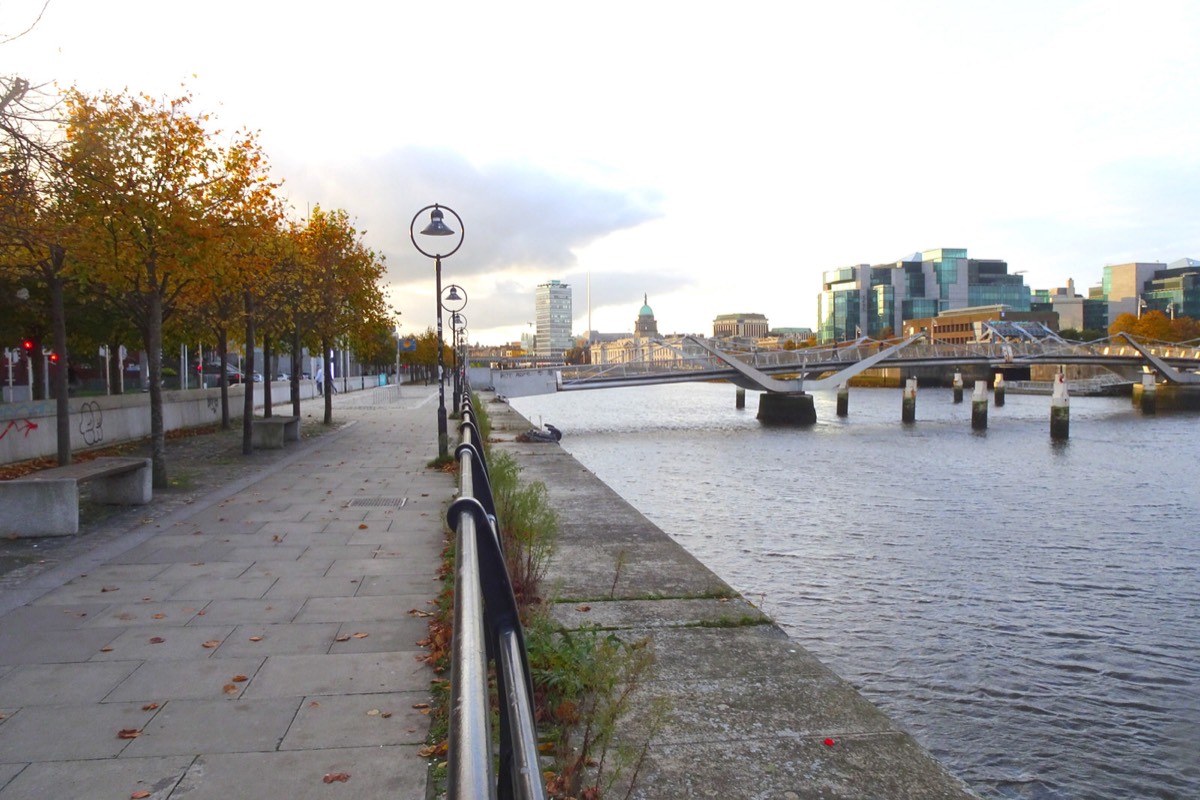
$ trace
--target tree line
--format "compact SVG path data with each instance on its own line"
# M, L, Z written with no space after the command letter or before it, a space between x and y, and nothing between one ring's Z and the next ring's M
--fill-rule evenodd
M299 414L300 355L304 347L322 353L326 363L334 346L353 348L366 363L389 364L395 349L392 320L383 295L384 257L368 247L345 209L313 208L303 220L290 215L255 131L221 131L209 115L196 110L189 91L168 99L128 92L52 92L19 78L0 79L0 338L7 343L27 338L52 351L57 367L50 376L58 406L58 459L69 464L68 379L72 365L90 363L100 347L138 340L146 353L155 487L167 485L162 389L164 348L197 341L215 342L222 366L232 341L246 348L245 375L255 372L254 351L260 345L269 364L272 352L290 352L293 412ZM243 445L249 451L254 392L245 392ZM229 425L227 377L221 368L222 421ZM326 396L324 422L332 421L331 401Z

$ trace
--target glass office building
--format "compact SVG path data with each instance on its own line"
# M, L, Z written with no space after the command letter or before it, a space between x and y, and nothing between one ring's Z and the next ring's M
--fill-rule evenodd
M905 320L933 317L945 310L980 306L1005 305L1016 311L1029 311L1031 294L1021 275L1009 275L1007 263L1001 260L971 259L963 248L939 248L918 253L890 264L870 266L865 264L826 271L823 276L823 289L818 298L818 341L825 342L852 339L861 334L873 337L902 331Z
M535 288L535 318L536 322L535 353L539 358L554 359L562 358L565 352L574 346L572 331L572 295L570 286L557 280L552 280Z

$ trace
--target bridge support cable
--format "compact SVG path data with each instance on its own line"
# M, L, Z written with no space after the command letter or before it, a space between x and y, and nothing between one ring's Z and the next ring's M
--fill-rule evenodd
M448 797L452 800L545 800L539 765L531 678L517 605L505 564L494 504L468 383L463 380L461 443L456 449L460 481L459 498L451 504L446 518L456 533L454 627L452 647L451 704L448 762ZM490 734L488 661L494 662L499 699L498 775L493 772L492 738Z

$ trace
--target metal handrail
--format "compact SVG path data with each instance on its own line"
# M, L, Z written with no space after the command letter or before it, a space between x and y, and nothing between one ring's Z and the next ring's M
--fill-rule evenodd
M532 684L518 610L503 555L494 503L469 386L464 378L461 385L461 442L455 451L459 464L459 498L451 504L446 518L456 534L455 604L452 649L451 704L448 764L448 797L452 800L495 798L502 800L543 800L544 794L538 762L536 725L534 720ZM488 660L494 661L499 698L499 775L494 775L489 710Z

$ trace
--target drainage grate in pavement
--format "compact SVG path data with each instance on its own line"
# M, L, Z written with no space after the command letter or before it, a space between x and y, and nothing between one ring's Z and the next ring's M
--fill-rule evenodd
M407 503L407 498L380 498L357 498L348 502L346 507L402 507Z

